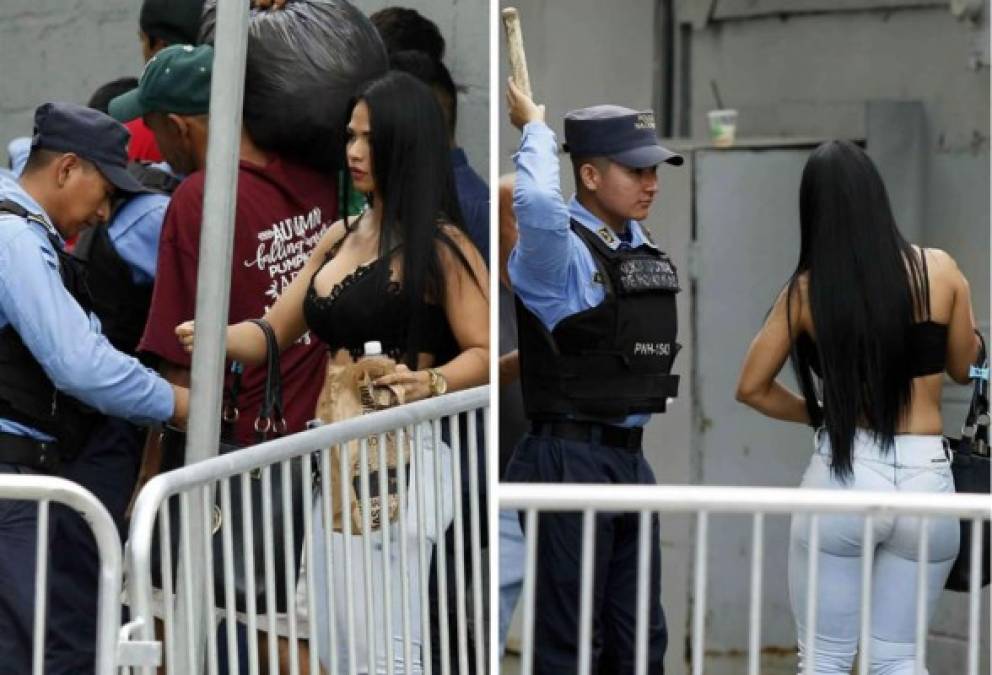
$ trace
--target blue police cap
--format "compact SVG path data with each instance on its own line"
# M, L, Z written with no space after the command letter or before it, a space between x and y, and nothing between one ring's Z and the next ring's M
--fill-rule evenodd
M639 111L615 105L598 105L572 111L566 114L564 122L565 150L575 157L606 157L620 164L635 168L644 168L664 163L680 166L684 161L682 156L660 145L656 136L654 114L650 111Z
M120 190L134 193L146 191L128 171L127 145L130 139L130 132L121 124L102 112L72 103L50 102L43 104L36 109L31 147L59 152L71 152L94 164L108 181Z

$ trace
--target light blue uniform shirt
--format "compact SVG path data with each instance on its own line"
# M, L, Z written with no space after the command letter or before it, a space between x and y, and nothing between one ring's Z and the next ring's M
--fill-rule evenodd
M154 282L157 263L159 241L163 220L170 200L170 196L154 193L136 195L131 198L118 210L109 224L107 232L111 242L118 253L131 270L132 280L138 285L150 285Z
M41 219L24 219L8 214L0 214L0 330L11 325L58 389L106 414L144 424L167 420L174 412L173 393L167 382L135 359L115 350L100 332L99 322L94 315L87 315L63 285L58 268L58 258L47 233L59 235L43 210L16 182L0 177L0 201L10 199ZM0 417L0 430L43 440L52 440L48 435Z
M17 137L10 141L7 147L8 156L10 165L10 171L15 177L19 177L22 172L30 153L31 141L31 137Z
M509 258L508 269L513 288L525 306L550 330L566 317L599 305L605 300L605 290L602 283L595 280L598 269L589 248L569 226L572 219L599 235L606 245L615 250L621 242L606 225L589 211L573 196L566 206L561 193L557 142L553 131L542 122L531 122L524 127L519 150L514 156L516 171L513 200L519 233L518 241ZM632 249L642 245L654 246L635 220L628 221ZM616 424L627 427L644 426L651 416L647 414L630 415Z

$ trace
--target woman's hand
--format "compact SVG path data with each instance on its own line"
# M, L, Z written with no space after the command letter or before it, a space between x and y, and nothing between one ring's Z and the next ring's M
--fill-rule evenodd
M404 401L408 403L426 398L431 397L430 380L430 373L425 370L412 371L404 364L399 364L393 373L381 377L373 382L377 386L397 385L402 387L404 392Z
M510 77L506 96L510 121L517 129L522 130L525 125L534 121L545 121L545 105L538 105L518 88Z
M194 341L194 321L190 320L176 326L174 330L178 340L187 353L192 353Z
M280 9L286 5L287 0L252 0L252 7L260 9Z

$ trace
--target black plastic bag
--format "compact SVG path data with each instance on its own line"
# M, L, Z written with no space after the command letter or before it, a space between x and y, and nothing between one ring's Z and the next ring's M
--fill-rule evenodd
M291 0L280 10L252 10L248 35L244 109L244 125L251 138L260 148L303 163L322 171L335 171L340 168L347 103L361 84L384 73L388 67L387 53L376 30L367 17L346 0ZM216 19L216 0L206 0L199 41L212 44Z

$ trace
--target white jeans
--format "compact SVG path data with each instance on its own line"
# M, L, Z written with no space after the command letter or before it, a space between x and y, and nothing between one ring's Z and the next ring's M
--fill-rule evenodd
M355 664L358 674L386 673L386 624L385 617L383 532L389 537L388 582L391 596L389 610L394 672L398 675L419 675L422 671L422 603L427 604L421 592L420 539L418 535L418 474L417 457L413 457L410 466L406 513L406 529L401 532L397 522L368 536L371 552L369 566L375 658L375 666L370 668L368 626L366 606L365 538L359 535L347 537L337 532L331 533L331 547L333 607L329 606L321 497L315 500L313 511L314 553L315 616L311 621L311 631L319 631L319 661L331 673L329 636L332 629L336 638L337 673L349 672L347 592L353 597ZM440 460L443 500L441 506L442 532L453 519L451 449L441 442L441 453L434 453L428 425L423 434L424 501L426 565L430 565L433 548L438 536L435 488L435 459ZM408 588L412 662L407 664L404 655L404 615L402 602L404 586ZM403 583L401 571L401 549L405 549L407 564L407 584ZM351 559L351 576L345 574L345 554L347 548Z
M872 675L914 675L919 519L914 517L875 516L873 520L874 561L872 573L870 671ZM819 544L815 660L816 674L850 673L857 649L860 629L860 599L863 517L854 516L819 516ZM820 489L954 493L953 479L941 436L896 435L894 446L883 452L868 433L858 430L853 443L853 475L844 484L830 474L830 446L826 432L817 434L816 450L800 485ZM804 660L809 550L809 518L798 514L792 520L790 537L789 582L791 605L797 628L801 673ZM928 615L931 619L959 547L959 521L945 518L928 520Z

